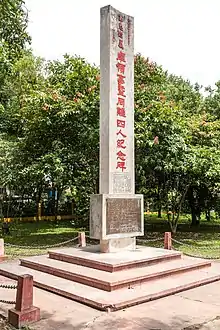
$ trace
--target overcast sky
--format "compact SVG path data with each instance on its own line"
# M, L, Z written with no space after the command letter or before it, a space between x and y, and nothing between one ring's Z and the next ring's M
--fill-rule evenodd
M32 37L32 46L34 53L47 59L61 59L65 53L79 55L86 58L89 62L99 64L100 7L110 4L117 9L134 17L135 21L135 52L139 52L160 64L171 73L183 76L193 82L197 81L204 85L214 84L220 77L220 0L113 0L109 3L104 0L26 0L26 5L29 10L29 31Z

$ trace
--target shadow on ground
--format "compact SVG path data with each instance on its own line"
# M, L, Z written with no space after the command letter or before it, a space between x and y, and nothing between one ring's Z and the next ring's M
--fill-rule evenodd
M187 321L177 317L173 318L169 324L166 324L158 320L146 317L139 317L141 318L134 317L130 318L118 316L116 313L101 313L100 311L100 315L95 317L89 322L81 322L77 318L77 314L72 314L68 317L62 320L57 321L49 317L48 312L45 316L42 312L43 319L37 324L33 325L33 330L38 330L42 329L47 330L111 330L149 330L197 330L201 328L203 324L197 325L187 325ZM158 315L159 318L159 312Z

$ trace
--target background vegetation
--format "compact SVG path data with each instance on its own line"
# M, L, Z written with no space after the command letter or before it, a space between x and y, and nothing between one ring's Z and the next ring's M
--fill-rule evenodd
M89 195L98 192L99 145L99 68L90 64L81 57L65 55L62 61L45 61L34 56L30 47L31 39L27 32L28 14L22 0L2 0L0 4L0 187L0 216L33 216L37 214L40 202L42 207L42 214L70 214L83 216L82 227L87 225L89 202ZM193 85L181 77L171 75L160 66L136 53L135 60L135 131L136 153L136 192L144 194L146 212L152 211L157 212L157 217L169 222L172 232L176 231L177 225L183 214L186 222L195 227L199 225L201 220L218 222L220 209L220 82L216 82L215 91L209 86L205 88L197 84Z

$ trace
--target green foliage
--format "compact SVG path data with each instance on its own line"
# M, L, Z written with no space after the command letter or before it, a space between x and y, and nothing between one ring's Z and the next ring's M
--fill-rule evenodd
M60 196L66 189L70 188L72 198L78 206L77 210L83 211L88 209L88 195L98 191L98 147L99 133L98 129L99 99L99 70L89 65L81 58L65 56L64 62L50 62L45 68L43 62L28 53L14 65L12 74L13 80L7 85L11 91L11 101L1 114L2 128L11 136L16 137L16 144L18 148L13 150L13 160L7 169L9 183L18 191L27 193L39 201L49 182L55 186Z
M28 16L27 10L25 6L25 2L22 0L1 0L0 3L0 48L4 47L8 54L8 58L13 61L20 56L22 52L25 47L26 43L29 43L31 39L27 32Z
M19 45L20 51L15 47L16 55L11 62L5 38L4 46L0 47L0 82L2 82L0 94L0 162L0 184L8 187L20 196L27 196L38 204L43 198L50 186L58 192L58 201L53 211L57 213L59 201L66 198L74 204L74 213L87 215L90 194L98 193L99 151L99 69L79 57L64 56L63 61L53 61L47 63L23 48L28 38L26 34L26 20L25 11L16 11L17 18L21 24L19 29L23 31ZM145 194L145 201L160 212L164 208L172 230L176 230L182 207L190 211L197 222L202 211L210 212L212 208L218 209L219 201L218 197L220 184L220 152L219 83L215 92L210 89L207 98L202 95L198 83L194 86L180 77L170 75L159 66L139 54L135 56L135 126L136 160L136 191ZM13 40L13 34L8 33L8 40Z
M219 121L213 116L211 111L207 112L205 105L207 101L200 93L200 85L192 86L188 81L184 81L181 77L170 76L159 67L138 55L135 62L136 81L135 106L136 132L136 151L137 187L138 191L144 193L147 200L152 202L158 209L165 208L172 230L175 231L183 203L188 198L192 200L194 195L187 192L193 187L203 195L203 199L215 200L219 185L220 164L219 143ZM208 208L208 203L203 203L204 207ZM200 206L202 205L200 197Z

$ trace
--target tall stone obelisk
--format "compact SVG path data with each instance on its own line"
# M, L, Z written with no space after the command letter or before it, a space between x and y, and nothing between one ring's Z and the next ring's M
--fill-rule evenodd
M143 195L135 195L135 185L134 144L134 18L124 14L109 6L101 8L100 45L100 72L101 70L100 90L100 195L91 195L90 206L90 236L100 240L100 252L114 252L124 250L134 250L136 246L136 236L144 235L143 210Z

